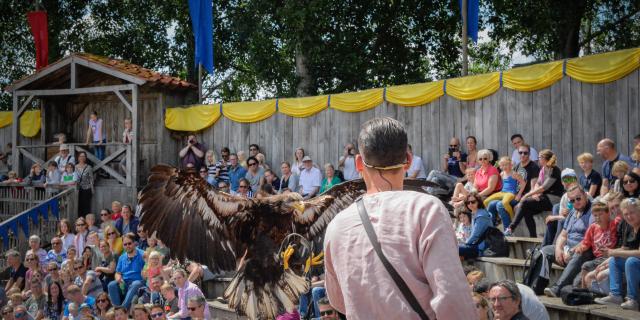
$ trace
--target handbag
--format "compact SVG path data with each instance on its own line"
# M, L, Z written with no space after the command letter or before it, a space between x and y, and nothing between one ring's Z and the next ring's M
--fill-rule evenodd
M388 260L382 251L381 247L366 210L361 196L357 201L357 205L359 214L365 230L370 241L378 257L406 300L414 311L418 314L421 319L425 320L429 320L429 318L405 282Z

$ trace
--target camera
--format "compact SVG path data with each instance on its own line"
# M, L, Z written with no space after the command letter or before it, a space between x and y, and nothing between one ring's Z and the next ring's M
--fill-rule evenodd
M450 147L448 149L448 153L449 157L452 157L454 152L458 151L457 150L457 148L453 147L454 148Z
M191 144L195 144L195 141L192 139L191 138L188 142Z

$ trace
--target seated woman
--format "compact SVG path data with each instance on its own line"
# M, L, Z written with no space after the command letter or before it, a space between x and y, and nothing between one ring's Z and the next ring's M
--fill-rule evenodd
M455 208L464 207L464 201L469 193L477 191L474 184L476 169L475 167L472 168L467 168L465 171L465 177L467 181L466 183L460 182L456 183L453 195L449 203Z
M554 153L550 149L546 149L539 152L539 162L541 169L536 183L529 192L522 197L519 204L516 206L514 219L509 227L505 231L505 235L512 235L513 230L515 230L524 217L530 237L537 237L536 225L533 216L545 211L550 211L555 203L558 203L563 193L563 189L561 181L561 171L556 165L557 159Z
M488 228L492 226L492 219L491 215L484 207L481 196L477 193L473 192L468 195L465 201L468 210L472 212L473 219L471 235L464 244L459 244L459 256L463 259L472 259L478 257L482 252L485 249L483 241L481 240Z
M620 205L624 221L620 223L622 232L618 237L622 241L620 249L602 249L605 256L609 256L609 270L610 294L603 298L596 299L595 302L599 304L607 304L620 305L623 309L638 310L639 308L638 297L638 287L640 284L640 201L635 198L626 198ZM626 279L626 301L623 301L623 290L622 286Z
M612 174L615 178L615 180L612 185L611 189L608 191L622 192L623 190L623 185L622 180L624 177L626 173L630 171L630 166L624 161L617 161L613 164L612 169Z
M335 185L343 181L339 178L340 177L335 176L335 169L332 164L328 163L324 165L325 171L325 177L322 181L321 186L320 193L322 193L330 189Z
M513 210L510 202L517 197L521 198L526 182L522 175L512 170L512 163L511 158L504 156L499 161L499 166L502 171L500 174L502 181L502 187L501 191L491 195L484 200L484 206L488 207L490 202L495 201L501 201L505 210L505 214L501 214L501 210L498 211L504 227L506 229L509 225L513 216Z
M622 182L622 192L625 198L637 198L640 194L640 176L631 171L627 173L623 176Z
M487 149L483 149L478 152L478 160L480 164L480 168L478 168L475 174L474 183L476 189L480 197L485 198L496 192L502 188L502 184L498 170L490 164L493 159L493 153Z

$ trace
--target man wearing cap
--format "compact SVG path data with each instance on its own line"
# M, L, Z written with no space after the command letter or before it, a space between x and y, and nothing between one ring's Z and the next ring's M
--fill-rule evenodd
M61 173L65 171L65 167L67 163L70 163L75 165L75 158L70 154L68 145L66 144L61 144L59 148L59 155L53 160L57 163L58 169Z
M361 199L385 255L399 275L404 281L422 309L430 319L476 319L477 315L456 249L457 243L448 212L438 199L430 195L402 190L405 173L411 165L412 157L408 151L406 131L398 121L390 118L376 118L366 122L362 127L358 139L359 152L356 156L356 168L362 175L368 191ZM411 307L375 252L364 228L356 202L335 216L327 228L324 241L325 255L325 285L331 305L349 319L419 319L418 313Z
M303 164L303 169L300 174L299 182L300 186L300 192L305 200L313 197L317 194L320 189L322 181L322 174L319 169L313 166L312 160L309 156L305 156L302 160Z
M565 267L561 275L554 285L544 290L545 295L555 297L559 296L561 290L564 286L572 284L581 270L581 267L584 262L595 259L591 250L581 252L575 250L576 246L583 240L588 227L593 221L593 217L591 213L591 202L584 191L576 184L567 191L568 200L573 206L563 224L563 227L554 244L545 246L541 250L548 262L547 268L550 269L552 262Z
M552 209L552 214L547 216L545 219L546 229L543 241L542 246L553 244L557 235L558 235L561 230L563 225L562 221L566 218L573 204L570 204L568 200L568 194L565 192L561 198L560 202L554 205ZM565 168L561 173L561 182L565 190L569 190L575 186L579 186L579 184L576 172L570 168ZM591 201L591 197L587 194L587 195Z

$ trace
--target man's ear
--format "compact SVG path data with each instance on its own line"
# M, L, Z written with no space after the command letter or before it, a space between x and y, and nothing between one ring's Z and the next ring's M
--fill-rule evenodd
M363 172L364 170L364 165L363 160L361 154L356 154L355 157L355 162L356 170L359 172Z
M406 152L407 160L405 165L403 169L406 171L408 171L411 165L413 158L411 153L410 152Z

